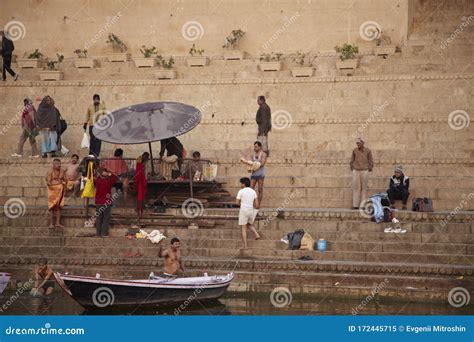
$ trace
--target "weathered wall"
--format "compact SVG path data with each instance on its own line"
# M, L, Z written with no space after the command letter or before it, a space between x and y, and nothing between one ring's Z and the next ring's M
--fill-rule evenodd
M111 49L105 42L109 31L115 33L128 45L132 54L139 55L139 47L144 44L157 46L161 54L187 54L193 42L211 55L221 54L223 42L231 30L240 28L247 33L240 47L255 56L269 51L294 52L298 50L333 51L334 46L348 42L357 43L363 48L366 43L359 35L359 28L365 21L375 21L398 43L405 40L407 34L406 19L409 0L385 1L364 0L300 1L276 1L230 0L223 1L199 0L120 0L3 0L0 15L0 26L12 20L19 20L25 27L25 38L16 42L18 56L37 47L50 56L58 52L70 57L75 49L87 46L91 55L102 55ZM186 36L181 31L187 22L198 31L190 29ZM193 38L195 33L200 39L193 41L185 40Z

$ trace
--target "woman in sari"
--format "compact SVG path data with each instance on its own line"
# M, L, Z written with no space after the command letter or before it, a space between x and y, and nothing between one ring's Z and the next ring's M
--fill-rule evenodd
M60 128L60 116L59 112L54 105L54 100L49 96L45 96L42 100L38 108L36 118L38 127L41 131L43 137L43 141L41 147L42 157L47 157L48 152L53 154L61 148L58 145L59 140L58 135L58 131Z
M140 219L143 215L143 203L147 190L147 184L145 164L149 159L149 152L144 152L141 156L137 158L136 166L135 170L134 179L134 183L137 195L137 208L138 222L140 222Z

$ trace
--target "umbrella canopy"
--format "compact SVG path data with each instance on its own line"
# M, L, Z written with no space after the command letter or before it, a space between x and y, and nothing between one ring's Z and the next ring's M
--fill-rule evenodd
M202 116L201 112L195 107L181 103L173 102L149 102L130 106L116 110L102 117L93 127L93 134L98 138L106 142L118 144L138 144L147 143L181 135L193 129L200 123Z

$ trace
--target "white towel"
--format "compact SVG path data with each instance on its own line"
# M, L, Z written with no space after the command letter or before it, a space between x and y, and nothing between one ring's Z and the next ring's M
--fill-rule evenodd
M156 244L160 242L164 239L167 237L158 230L154 230L150 233L145 232L147 231L141 230L140 229L140 233L141 233L148 239L153 243Z

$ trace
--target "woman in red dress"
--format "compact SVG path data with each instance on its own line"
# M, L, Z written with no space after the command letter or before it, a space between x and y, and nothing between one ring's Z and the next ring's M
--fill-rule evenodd
M137 206L138 222L143 215L143 201L144 201L147 189L147 184L145 164L149 159L149 152L144 152L141 156L137 158L134 178L134 182L137 195Z

